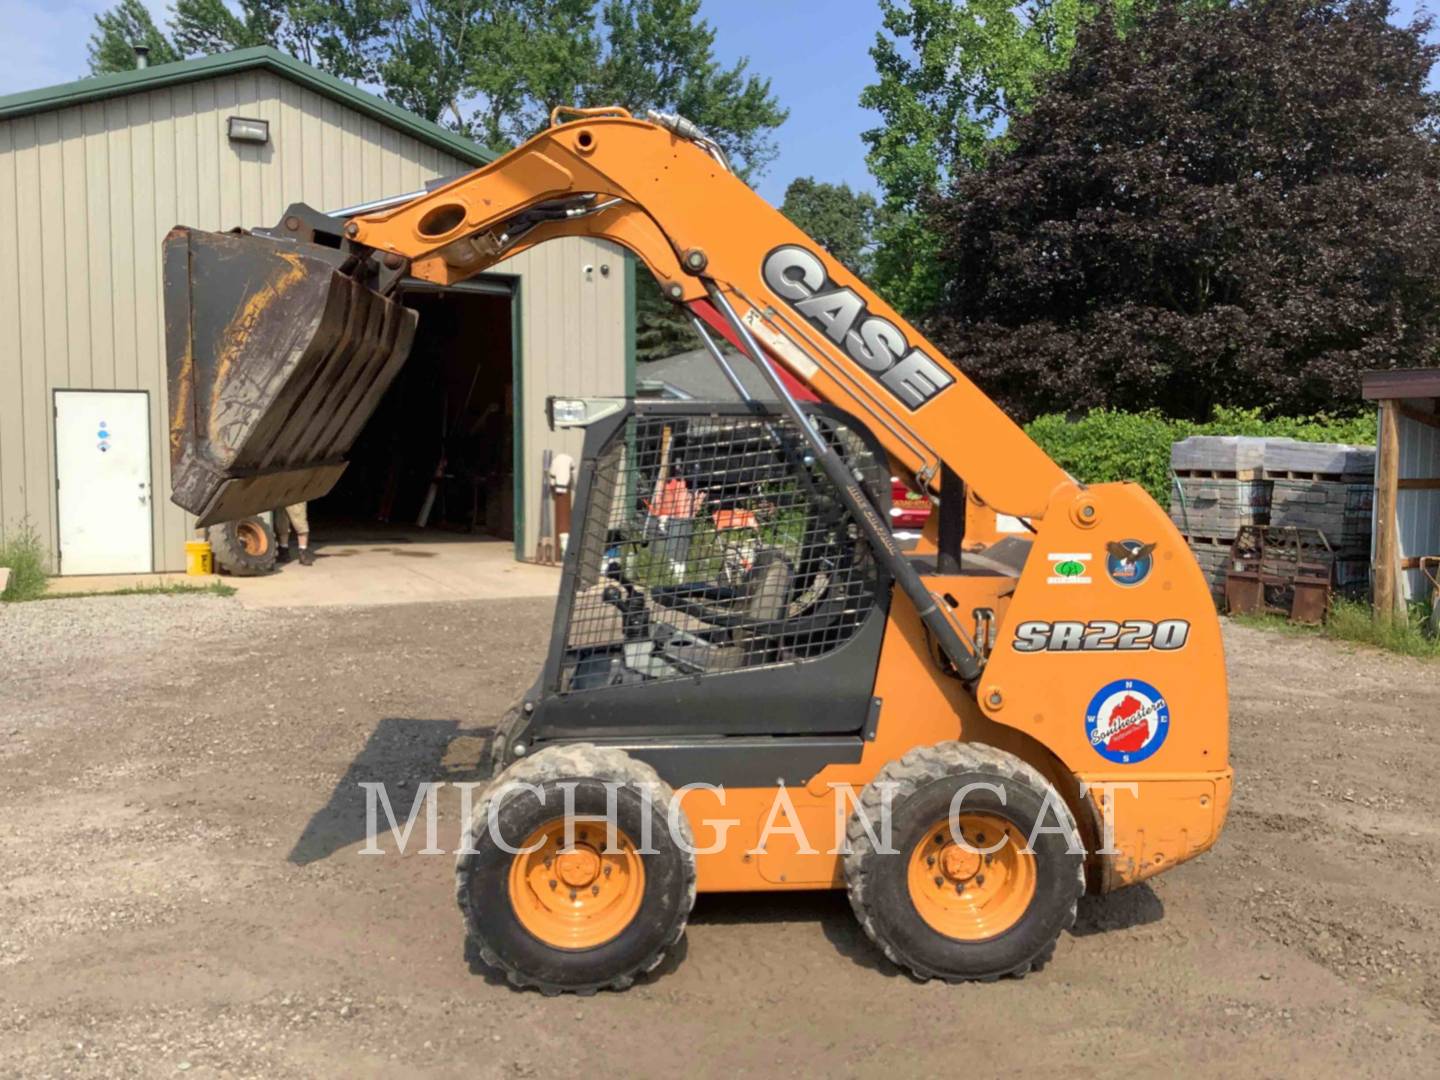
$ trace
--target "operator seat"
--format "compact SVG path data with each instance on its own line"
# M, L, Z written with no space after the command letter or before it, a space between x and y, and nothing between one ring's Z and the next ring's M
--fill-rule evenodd
M775 660L779 637L783 632L794 580L793 567L779 549L761 548L739 583L733 586L706 583L651 587L650 598L654 604L679 616L677 625L660 624L658 637L666 633L665 653L686 664L706 671L737 669Z

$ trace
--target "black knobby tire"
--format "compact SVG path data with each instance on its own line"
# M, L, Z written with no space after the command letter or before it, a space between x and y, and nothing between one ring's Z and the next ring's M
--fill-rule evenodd
M257 576L269 573L275 568L278 552L275 535L269 524L261 517L248 517L211 526L207 530L216 568L235 576Z
M1043 966L1052 955L1060 934L1073 926L1084 885L1084 857L1079 833L1069 808L1039 772L1012 754L976 743L950 742L912 750L884 767L863 792L849 824L845 874L851 906L868 935L891 961L921 979L942 978L951 982L992 981L1005 976L1020 977ZM911 854L926 837L934 823L947 817L953 795L967 784L993 784L1005 790L1004 802L992 791L977 787L966 794L960 811L982 812L1009 820L1023 836L1030 837L1043 810L1046 826L1062 826L1065 832L1044 832L1034 838L1036 884L1034 895L1017 922L1004 932L982 941L963 940L940 933L920 915L910 895L907 874ZM891 784L891 852L877 851L863 827L862 816L881 839L882 784Z
M505 713L495 727L489 744L486 750L486 759L489 776L493 778L503 770L509 757L511 757L510 749L516 734L522 726L527 718L524 708L526 695L522 695Z
M671 835L669 820L674 793L649 766L616 749L576 744L546 748L513 764L494 779L476 805L457 864L457 898L470 937L485 964L504 973L511 984L553 994L569 992L589 995L600 989L626 990L638 977L655 969L682 937L697 893L693 838L684 814L677 814L677 835ZM565 782L575 782L574 805L577 814L602 815L607 812L606 782L619 784L615 799L617 828L639 843L648 836L649 853L643 853L644 885L637 913L616 937L587 949L556 948L530 933L521 922L510 899L509 880L513 855L502 848L491 834L489 819L492 800L501 799L496 816L501 839L512 848L520 848L532 831L562 815ZM507 788L511 783L536 785L544 792L544 803L533 792Z

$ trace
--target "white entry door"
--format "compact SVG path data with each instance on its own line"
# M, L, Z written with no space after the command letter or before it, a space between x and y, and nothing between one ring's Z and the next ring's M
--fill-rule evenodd
M69 390L55 391L55 419L61 575L151 572L152 568L152 493L148 392Z

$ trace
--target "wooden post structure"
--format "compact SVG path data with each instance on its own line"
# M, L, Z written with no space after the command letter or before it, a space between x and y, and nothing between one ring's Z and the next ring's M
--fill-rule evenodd
M1374 509L1376 528L1372 568L1373 598L1373 617L1377 622L1388 623L1394 620L1397 602L1403 604L1403 586L1399 578L1400 559L1397 530L1399 448L1397 400L1384 398L1380 403Z

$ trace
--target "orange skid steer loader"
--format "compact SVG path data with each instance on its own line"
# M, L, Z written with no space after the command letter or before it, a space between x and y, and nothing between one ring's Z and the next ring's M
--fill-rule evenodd
M585 428L572 525L551 641L539 678L498 726L490 751L495 776L480 798L457 869L458 899L474 946L517 985L583 993L628 986L680 939L697 892L845 888L864 930L893 961L921 978L987 981L1040 968L1074 919L1079 896L1135 883L1206 851L1222 829L1231 793L1226 681L1219 624L1201 571L1169 519L1138 485L1076 483L892 308L733 175L720 148L684 118L611 109L559 110L544 133L466 177L341 220L295 205L274 230L218 235L176 228L164 242L174 500L208 524L323 495L343 472L349 447L406 357L417 317L396 298L406 278L452 285L555 236L602 237L638 256L687 315L743 399L735 404L552 398L551 424ZM935 504L918 545L902 551L888 528L892 472ZM716 336L756 363L777 401L750 401Z

